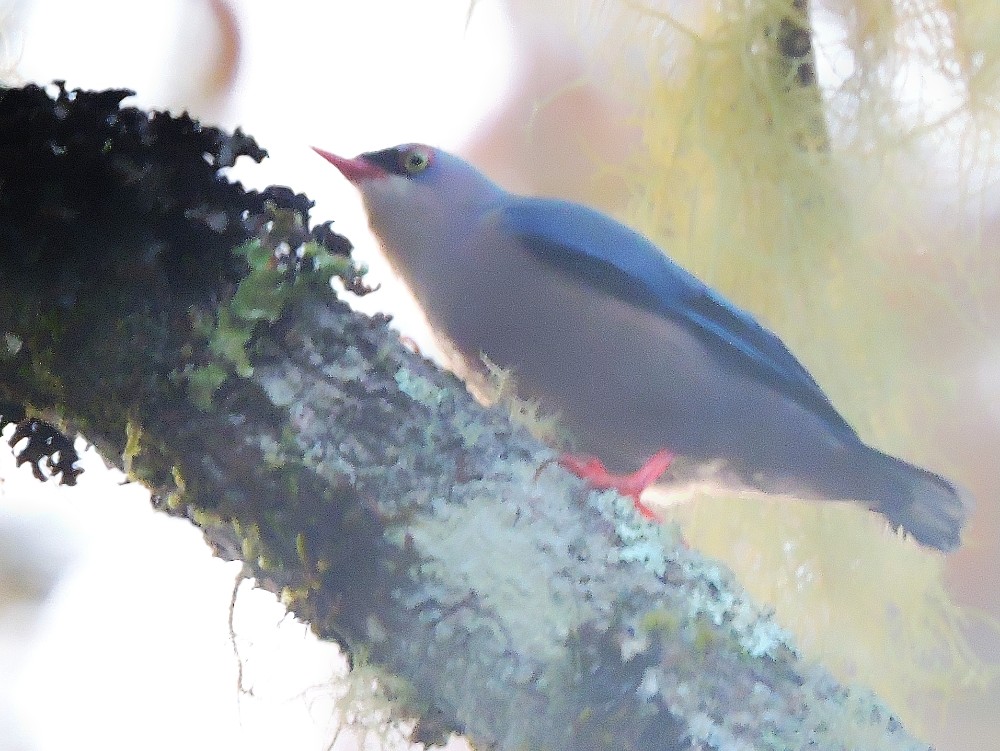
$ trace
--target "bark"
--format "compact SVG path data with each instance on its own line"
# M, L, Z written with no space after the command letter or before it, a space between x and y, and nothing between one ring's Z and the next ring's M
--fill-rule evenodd
M647 523L621 496L592 492L556 466L542 466L553 454L500 411L479 406L457 379L404 348L382 317L361 317L336 298L327 281L334 272L360 290L341 238L307 228L307 203L282 189L260 196L235 189L216 175L219 164L239 153L259 155L255 145L201 128L162 124L119 107L114 96L56 93L54 97L0 91L0 153L8 167L0 192L0 398L6 420L81 431L108 459L151 488L159 508L197 523L218 556L242 560L258 586L273 592L320 636L392 676L397 718L417 718L416 739L439 742L449 731L463 733L479 748L514 749L921 749L871 692L840 685L820 666L805 661L770 615L752 602L724 568L684 546L675 528ZM42 439L29 461L59 469L61 456Z

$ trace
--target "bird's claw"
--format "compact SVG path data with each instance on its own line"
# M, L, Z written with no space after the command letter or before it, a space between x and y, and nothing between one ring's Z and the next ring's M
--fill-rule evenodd
M600 459L592 456L582 456L565 454L555 460L558 464L584 480L593 487L600 490L613 489L632 500L638 512L645 518L651 520L659 520L657 514L640 500L641 493L659 478L673 461L674 455L665 449L657 452L646 461L638 471L625 475L614 474L608 471ZM546 462L542 467L551 462Z

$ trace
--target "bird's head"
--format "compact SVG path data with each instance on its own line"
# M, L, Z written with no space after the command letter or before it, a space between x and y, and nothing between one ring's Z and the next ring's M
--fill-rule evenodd
M336 167L361 193L371 228L392 261L416 261L433 248L448 247L447 239L467 236L486 213L490 211L505 194L503 190L469 163L443 150L421 144L410 143L347 158L313 147L317 153Z
M314 151L331 163L361 192L367 207L371 212L373 201L410 202L425 204L437 203L440 207L453 209L488 204L502 195L503 191L474 167L460 158L440 149L422 144L411 143L362 154L354 158L346 158L314 147Z
M421 144L406 144L377 151L364 153L354 158L342 157L313 146L313 150L336 167L348 180L360 188L372 181L391 179L393 176L421 182L425 182L441 171L436 163L437 149ZM435 169L430 169L432 162L435 162Z

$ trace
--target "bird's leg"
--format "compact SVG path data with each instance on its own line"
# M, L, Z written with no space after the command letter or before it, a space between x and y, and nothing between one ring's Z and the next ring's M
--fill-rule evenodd
M615 489L622 495L631 499L642 517L652 520L658 520L658 516L640 500L641 493L661 476L673 461L675 455L664 449L653 454L636 472L625 475L618 475L610 473L599 459L595 457L564 454L557 460L558 464L586 481L592 486L600 490Z

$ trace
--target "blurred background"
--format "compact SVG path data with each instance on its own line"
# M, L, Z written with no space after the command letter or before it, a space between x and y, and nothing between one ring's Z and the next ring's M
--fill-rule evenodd
M135 89L132 106L189 111L209 124L243 128L271 152L263 166L236 166L231 176L255 187L287 183L318 202L312 214L351 238L382 288L359 305L396 314L396 325L433 353L421 316L378 258L353 189L307 147L313 144L345 155L406 141L425 141L459 152L512 190L572 198L605 209L653 237L678 261L779 332L866 441L955 479L978 499L961 550L944 559L890 533L876 516L854 507L705 497L670 508L692 545L728 563L757 599L772 606L808 656L821 660L843 680L870 686L892 706L909 729L943 751L979 749L1000 731L1000 309L998 153L1000 74L1000 13L993 0L489 0L368 0L364 3L231 0L0 0L0 69L7 84L65 79L70 87ZM193 526L151 512L147 494L88 453L78 488L40 484L0 449L0 751L45 751L68 748L349 749L369 727L368 748L399 747L401 733L382 727L370 676L348 677L336 649L316 641L269 596L238 580L240 565L213 560ZM808 7L813 33L815 79L784 64L772 51L792 7Z

